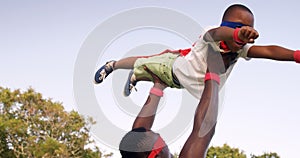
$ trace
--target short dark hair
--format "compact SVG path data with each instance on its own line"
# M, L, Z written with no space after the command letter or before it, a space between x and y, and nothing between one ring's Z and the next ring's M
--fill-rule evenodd
M252 14L253 15L252 11L247 7L245 5L239 4L234 4L230 6L225 10L225 11L222 18L222 21L226 21L227 17L231 15L229 14L233 13L231 12L237 9L240 9L248 12Z
M155 133L152 131L148 131L144 128L136 128L138 129L134 129L126 134L122 139L119 146L119 149L122 156L122 158L134 158L132 157L139 158L146 158L151 152L154 145L156 141L160 136L159 134Z

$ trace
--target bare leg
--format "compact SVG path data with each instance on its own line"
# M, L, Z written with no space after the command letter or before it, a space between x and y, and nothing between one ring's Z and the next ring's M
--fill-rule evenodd
M130 57L124 58L119 60L114 63L114 70L119 69L133 69L134 64L137 59L139 58L150 57L160 55L166 53L172 53L177 54L181 53L177 50L171 50L167 49L162 52L161 53L147 56L140 56Z
M126 57L128 58L124 58L118 61L116 61L112 60L108 62L99 68L95 74L94 79L95 84L97 84L102 83L105 78L111 73L115 70L120 69L133 69L134 64L139 57Z
M161 53L147 56L137 56L124 58L119 60L115 62L113 68L114 66L114 70L119 69L133 69L134 64L137 59L139 58L150 57L160 55L165 53L169 53L180 54L179 50L171 50L167 49L162 52Z
M137 57L126 57L128 58L124 58L119 60L114 63L114 70L119 69L133 69L134 67L133 68L135 61L139 58Z

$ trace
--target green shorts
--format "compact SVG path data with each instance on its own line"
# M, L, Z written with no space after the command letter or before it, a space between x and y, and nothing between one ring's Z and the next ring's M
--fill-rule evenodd
M153 79L151 75L145 70L144 69L145 66L152 72L156 75L171 88L182 88L181 86L175 83L173 78L172 67L175 60L179 55L177 54L169 53L165 53L163 54L162 54L145 58L141 58L137 59L134 65L134 73L137 79L141 79L145 78L149 79L153 82Z

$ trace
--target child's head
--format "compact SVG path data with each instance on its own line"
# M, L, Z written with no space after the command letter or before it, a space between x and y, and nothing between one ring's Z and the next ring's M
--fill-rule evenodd
M253 27L254 25L254 16L250 9L243 5L239 4L235 4L230 6L225 10L225 11L223 15L222 22L221 26L226 26L230 27L234 29L237 27L248 26ZM233 50L238 50L242 47L241 46L236 44L233 40L227 40L226 43L230 50L235 51Z
M222 22L225 21L235 22L239 22L245 25L253 27L254 25L254 18L253 14L250 9L243 5L239 4L236 4L229 6L225 11L223 15Z

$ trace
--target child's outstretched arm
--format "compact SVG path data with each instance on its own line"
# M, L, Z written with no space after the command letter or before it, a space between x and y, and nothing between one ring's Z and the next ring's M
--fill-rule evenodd
M237 35L236 37L244 43L254 43L254 40L258 38L259 35L257 31L253 28L249 26L244 26L240 28L237 28L235 29L223 26L209 30L204 36L205 41L212 42L217 41L221 41L236 40L234 36L235 36L235 32L237 33L236 36Z
M248 54L247 56L251 58L262 58L275 60L284 61L295 61L299 63L300 62L297 56L300 56L300 52L296 52L296 51L285 48L280 46L272 45L270 46L253 46L249 49Z

